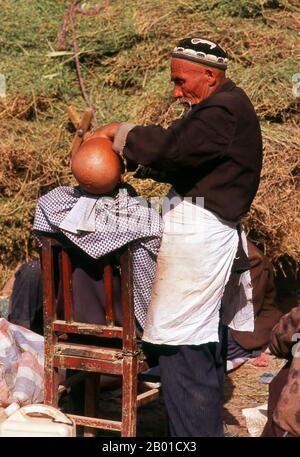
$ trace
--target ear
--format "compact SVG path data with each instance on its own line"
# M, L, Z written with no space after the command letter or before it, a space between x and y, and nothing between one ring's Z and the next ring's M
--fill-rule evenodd
M206 69L205 70L205 74L207 79L208 85L212 87L213 86L216 84L216 77L213 71L209 68L208 68Z

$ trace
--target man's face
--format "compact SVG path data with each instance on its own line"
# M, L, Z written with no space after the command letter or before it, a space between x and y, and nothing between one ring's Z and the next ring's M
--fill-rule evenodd
M201 102L209 96L212 91L210 83L210 79L208 71L205 67L199 64L178 58L171 58L171 79L174 85L173 92L173 98L178 99L183 98L189 100L193 105Z

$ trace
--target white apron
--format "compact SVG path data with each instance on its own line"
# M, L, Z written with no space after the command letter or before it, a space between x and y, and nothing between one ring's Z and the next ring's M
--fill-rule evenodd
M143 340L155 344L184 345L196 345L218 341L218 330L221 302L224 292L225 286L229 279L239 240L236 224L224 221L209 211L182 198L176 193L179 201L177 205L163 216L165 226L157 262L157 268L143 336ZM247 296L247 300L242 305L242 317L238 320L237 315L240 310L240 304L234 307L235 321L231 322L232 316L225 316L233 328L246 330L253 330L253 313L251 283L246 293L240 294L239 288L240 284L235 284L235 296ZM249 270L247 280L249 284ZM170 196L174 196L174 190Z

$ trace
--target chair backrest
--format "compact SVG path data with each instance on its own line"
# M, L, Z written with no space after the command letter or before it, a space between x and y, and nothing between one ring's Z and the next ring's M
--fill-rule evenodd
M70 249L74 250L74 246L71 247L60 241L49 236L42 236L42 242L41 263L42 267L44 308L44 333L46 338L50 331L51 333L85 335L102 338L110 338L121 340L123 351L128 352L136 352L137 348L136 341L136 332L133 297L132 268L132 255L130 244L120 250L121 288L121 298L123 319L122 326L116 325L113 298L113 273L111 255L105 256L100 260L103 262L103 276L105 303L105 318L106 322L102 325L78 322L74 320L74 313L72 287L72 262L70 254ZM64 320L57 319L57 307L55 277L55 260L58 256L54 254L54 249L61 253L61 271L63 294Z

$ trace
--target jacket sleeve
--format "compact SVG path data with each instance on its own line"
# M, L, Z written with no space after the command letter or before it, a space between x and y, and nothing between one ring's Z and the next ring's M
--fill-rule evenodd
M217 106L211 106L193 111L183 118L173 123L169 128L165 129L160 126L137 126L130 130L127 136L125 146L123 150L124 155L129 161L161 171L166 171L173 173L183 169L191 169L206 164L219 158L222 159L226 154L229 146L234 134L236 122L234 117L227 109Z

